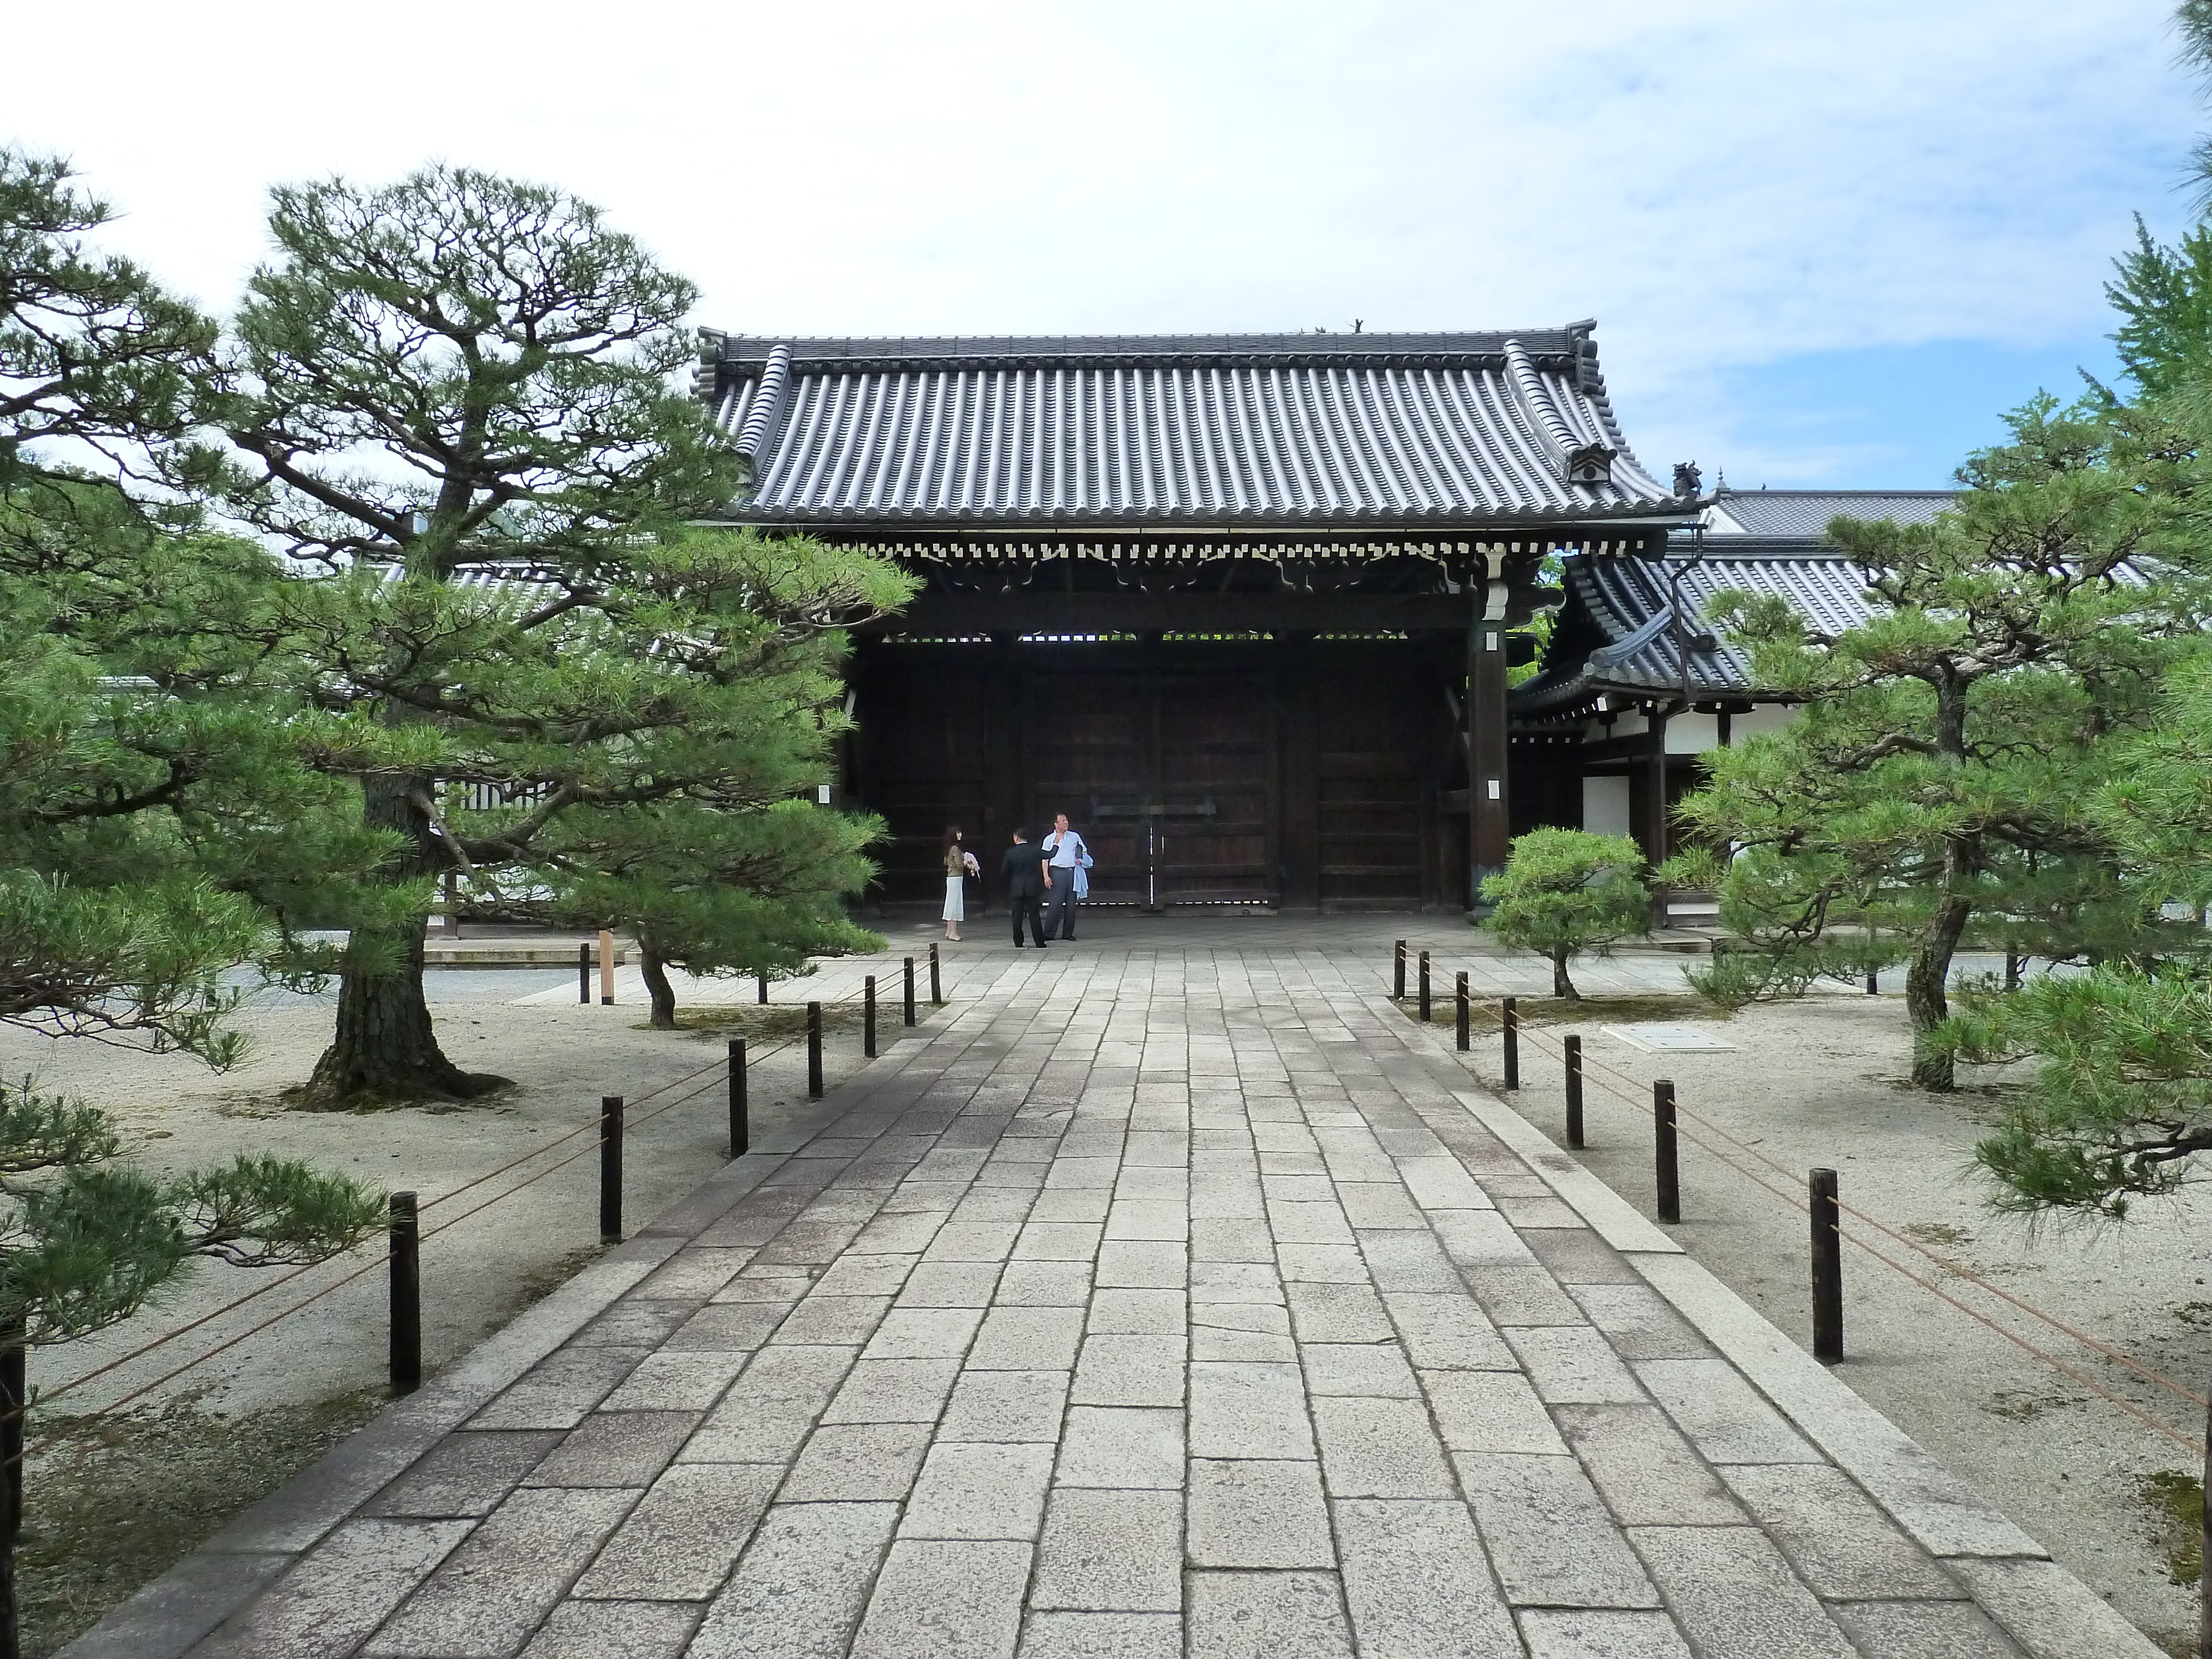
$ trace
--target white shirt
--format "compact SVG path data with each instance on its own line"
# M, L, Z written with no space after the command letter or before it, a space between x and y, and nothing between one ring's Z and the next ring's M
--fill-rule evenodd
M1049 862L1051 867L1058 869L1071 869L1075 867L1081 854L1087 850L1079 835L1071 830L1064 834L1056 830L1048 840L1054 850Z

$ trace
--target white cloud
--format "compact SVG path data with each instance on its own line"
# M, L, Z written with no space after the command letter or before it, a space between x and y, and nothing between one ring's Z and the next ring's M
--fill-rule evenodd
M1334 326L1491 328L1599 316L1608 372L1632 432L1718 430L1717 371L1808 353L1964 337L2027 347L2095 330L2106 267L2139 206L2170 225L2180 205L2170 187L2195 121L2158 0L2024 7L2015 0L1875 0L1814 8L1747 0L1329 6L1126 0L1116 6L538 4L380 3L26 8L9 19L10 58L55 66L45 77L13 75L0 137L70 154L128 216L110 238L211 305L226 303L263 247L258 216L268 183L336 171L380 180L434 156L556 181L599 204L705 288L702 320L752 332L1103 331Z

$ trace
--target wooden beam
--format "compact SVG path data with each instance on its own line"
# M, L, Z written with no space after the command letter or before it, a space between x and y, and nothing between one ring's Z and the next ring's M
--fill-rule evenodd
M1465 626L1468 600L1464 596L1277 592L1071 593L1023 591L1011 593L923 592L902 613L861 625L855 632L863 635L944 636L969 635L1262 632L1344 633L1459 629Z

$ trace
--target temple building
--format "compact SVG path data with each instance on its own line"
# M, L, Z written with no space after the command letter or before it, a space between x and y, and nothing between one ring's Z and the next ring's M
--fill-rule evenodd
M922 579L913 605L859 631L848 680L856 731L844 759L839 799L888 821L879 902L932 902L941 891L940 835L957 823L989 865L1017 825L1036 832L1066 811L1091 844L1095 902L1460 909L1532 823L1603 823L1635 805L1613 786L1612 696L1658 708L1680 696L1650 625L1682 544L1761 537L1721 523L1734 495L1700 496L1693 468L1662 483L1637 461L1617 425L1588 322L1522 332L898 339L704 337L698 388L750 468L730 521L872 549ZM1522 627L1565 599L1542 672L1509 696L1509 672L1534 649ZM1730 681L1698 678L1719 647L1693 643L1690 709L1740 701Z

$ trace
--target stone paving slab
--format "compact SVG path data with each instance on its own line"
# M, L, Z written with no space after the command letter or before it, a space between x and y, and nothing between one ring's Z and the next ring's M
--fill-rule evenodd
M76 1658L319 1655L404 1659L769 1656L1455 1659L1966 1655L1975 1659L2125 1659L2157 1651L1918 1448L1494 1098L1381 998L1371 951L1248 927L1220 942L969 954L948 963L955 1006L326 1460L69 1650Z

